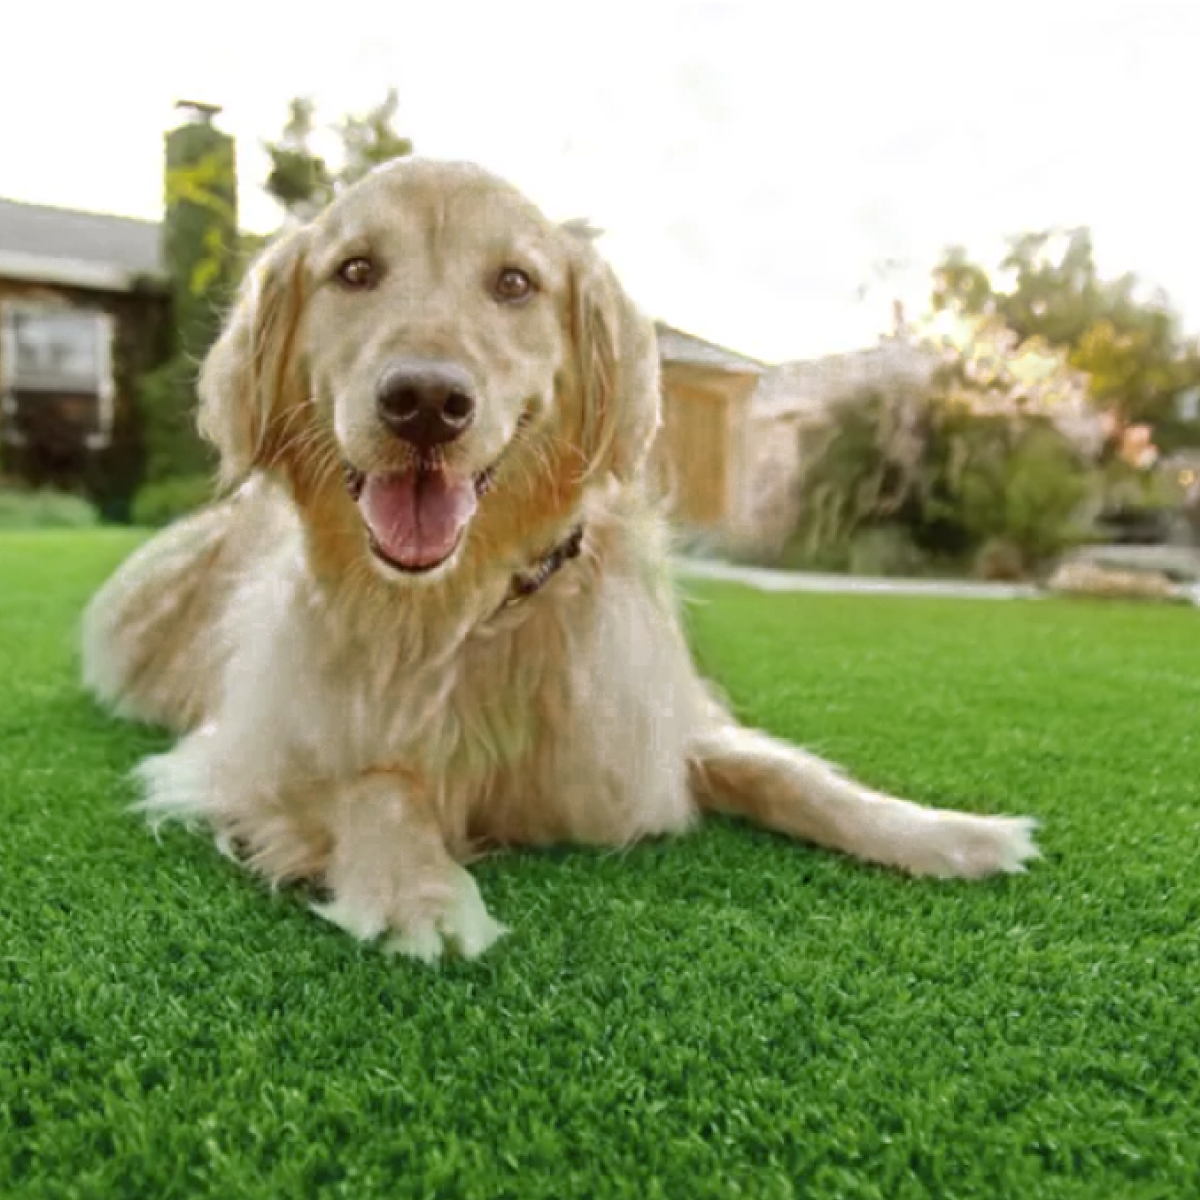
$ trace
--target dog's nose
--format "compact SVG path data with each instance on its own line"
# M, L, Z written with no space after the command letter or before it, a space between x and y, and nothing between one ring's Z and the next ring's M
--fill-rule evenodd
M377 388L377 403L380 419L390 431L420 451L429 451L460 436L472 423L476 408L472 381L466 371L452 363L427 361L401 364L389 368L380 378Z

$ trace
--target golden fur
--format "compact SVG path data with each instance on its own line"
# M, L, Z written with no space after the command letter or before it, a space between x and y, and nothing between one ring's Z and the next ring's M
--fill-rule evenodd
M375 171L310 224L279 239L258 260L202 373L200 428L218 447L232 496L151 539L97 594L84 619L84 678L94 693L126 716L170 726L182 740L139 768L150 818L199 818L269 881L318 880L331 898L317 910L352 933L432 961L447 947L474 956L500 935L463 863L493 845L568 842L614 845L687 830L704 808L748 816L799 837L917 875L973 878L1020 869L1036 853L1031 821L928 809L866 789L818 758L736 724L696 674L677 620L661 530L643 489L642 467L660 418L657 355L652 324L637 312L587 238L549 222L512 188L471 166L407 159ZM342 468L403 471L408 451L376 421L371 390L384 362L431 355L463 365L479 387L478 419L445 453L447 469L476 472L498 462L495 478L451 560L426 576L400 575L372 556L358 507L343 485ZM512 576L540 559L582 519L585 551L526 601L503 606ZM536 278L536 294L518 308L499 304L487 280L514 263ZM382 272L376 287L352 292L336 283L337 264L367 254Z

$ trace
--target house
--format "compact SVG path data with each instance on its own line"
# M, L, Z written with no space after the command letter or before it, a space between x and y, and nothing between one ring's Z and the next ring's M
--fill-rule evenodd
M661 366L663 399L662 426L652 451L650 468L658 490L668 498L669 510L676 523L692 533L722 535L743 507L746 483L745 450L749 443L745 430L750 400L766 368L765 364L660 322L656 326Z
M137 380L169 353L170 282L162 262L160 223L0 200L0 477L89 494L111 518L126 519L142 465L142 440L137 401ZM663 425L651 457L651 471L678 526L712 545L768 557L778 552L797 523L804 430L822 421L832 399L873 380L929 377L931 358L902 338L885 338L875 348L813 361L772 365L660 322L656 323L663 384Z
M657 481L667 496L671 515L679 526L713 546L768 558L778 553L798 523L805 434L823 422L833 401L869 384L909 380L916 385L927 383L936 365L935 358L902 335L883 337L876 346L813 360L769 365L661 323L657 325L663 384L663 428L651 459Z
M834 403L866 388L903 386L920 393L929 385L939 359L899 330L868 347L815 359L781 363L765 373L751 401L750 447L743 506L728 533L733 546L769 560L780 553L801 516L800 482L814 433L823 426Z
M0 199L0 474L34 485L89 493L110 516L123 517L140 455L135 400L137 378L162 359L169 305L158 223Z
M942 345L906 324L898 311L894 329L869 347L809 360L766 365L665 325L659 326L664 398L664 429L655 453L675 522L712 547L769 561L781 552L799 520L804 462L834 403L875 387L925 394L943 363L946 344L977 357L993 352L989 342L972 326ZM1104 418L1089 402L1084 378L1061 368L1060 357L1033 346L1014 356L1000 346L1011 378L1022 387L1028 411L1044 412L1061 434L1085 455L1096 454L1104 440ZM1200 477L1200 469L1189 462L1180 467L1178 477L1188 487Z

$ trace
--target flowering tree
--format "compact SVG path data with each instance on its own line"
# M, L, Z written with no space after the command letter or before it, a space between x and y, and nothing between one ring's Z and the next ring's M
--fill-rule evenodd
M1121 427L1144 423L1154 426L1156 439L1169 446L1200 445L1200 418L1181 411L1180 398L1200 384L1200 339L1183 335L1178 317L1161 291L1147 287L1132 274L1104 280L1096 267L1090 230L1079 228L1030 232L1010 239L1008 253L993 274L971 261L961 247L948 248L933 274L932 309L999 318L1022 345L1037 338L1067 355L1072 366L1089 376L1089 398L1096 410L1114 413Z
M1089 403L1088 376L1072 366L1066 353L1040 337L1021 339L995 312L974 313L950 306L905 330L904 336L930 363L926 377L879 378L833 400L822 429L807 433L808 452L803 473L800 534L810 555L845 547L873 529L903 530L917 550L942 559L960 559L1003 545L1014 574L1031 569L1075 538L1075 521L1095 479L1095 464L1106 439L1104 421Z
M1106 422L1090 403L1090 376L1072 365L1068 353L1037 335L1024 340L995 313L974 314L947 307L918 325L917 336L939 358L942 368L938 373L940 395L946 403L961 405L972 413L1012 417L1044 417L1086 457L1095 458L1106 441Z

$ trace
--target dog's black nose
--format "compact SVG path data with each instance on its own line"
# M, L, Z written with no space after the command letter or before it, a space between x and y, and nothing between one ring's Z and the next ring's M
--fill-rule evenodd
M452 363L433 361L402 363L390 368L380 378L377 388L377 403L380 419L390 431L422 452L451 441L460 436L472 423L476 407L472 382L466 371Z

